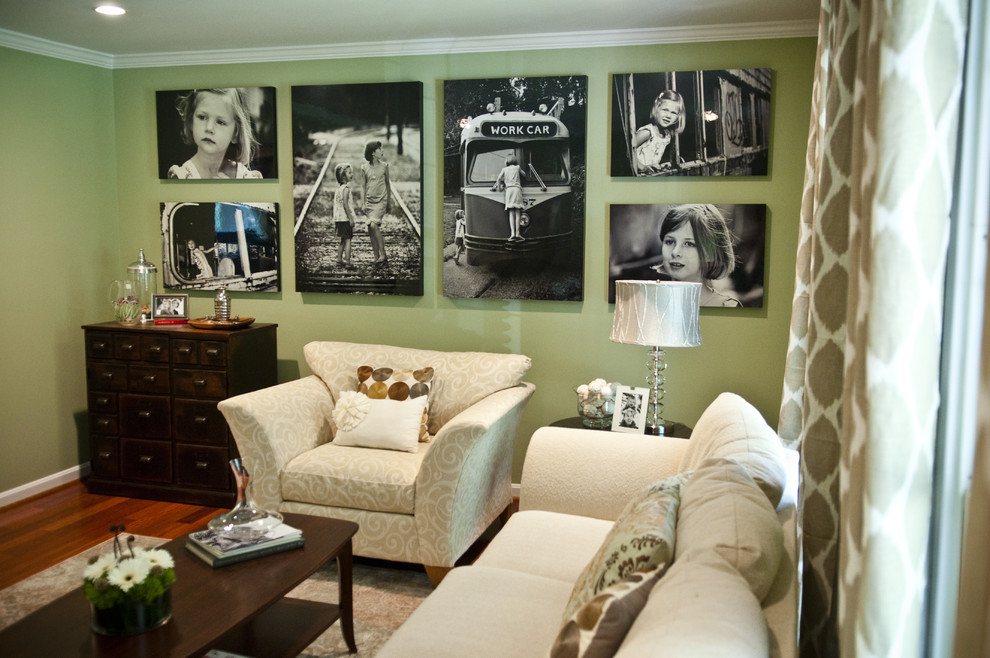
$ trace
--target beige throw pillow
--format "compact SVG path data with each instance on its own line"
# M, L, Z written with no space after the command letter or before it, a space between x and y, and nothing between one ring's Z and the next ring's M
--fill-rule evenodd
M426 407L426 398L419 398L402 402L386 399L372 399L354 391L342 394L340 402L333 412L337 430L332 442L336 445L417 452L420 432Z
M721 458L712 458L704 462L682 489L676 529L678 539L674 558L676 562L693 559L698 555L708 552L717 553L743 577L758 600L762 602L773 583L783 554L783 531L775 511L746 468L733 460Z
M690 474L680 474L646 486L641 495L631 500L619 516L597 552L577 579L564 614L565 621L600 592L636 572L648 571L671 562L674 554L674 539L681 484L688 478Z

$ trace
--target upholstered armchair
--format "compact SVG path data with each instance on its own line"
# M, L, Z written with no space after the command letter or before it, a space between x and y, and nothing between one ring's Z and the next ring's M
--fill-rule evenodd
M354 555L423 564L435 585L490 524L505 514L511 502L511 465L515 438L523 410L536 387L522 381L532 362L522 355L469 352L448 352L337 342L313 342L304 346L304 355L313 375L223 400L219 405L252 478L253 502L266 509L348 519L360 524L353 543ZM382 387L379 372L400 380L409 375L414 395L394 395L390 384L388 397L404 401L376 400L362 426L372 427L375 414L397 414L375 422L389 429L380 438L387 446L394 436L405 435L408 422L397 418L417 414L412 440L392 449L364 447L360 441L342 440L353 435L347 414L358 398L366 408L369 401L350 392L360 390L373 398L368 385ZM418 392L428 398L428 407L400 413Z

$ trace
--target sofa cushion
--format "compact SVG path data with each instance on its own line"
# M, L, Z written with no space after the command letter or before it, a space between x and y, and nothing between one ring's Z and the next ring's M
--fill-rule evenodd
M509 570L473 565L453 569L433 592L415 610L409 618L389 639L376 658L406 658L415 657L444 658L544 658L555 637L560 625L559 612L568 597L569 583Z
M415 503L415 481L423 459L431 444L414 442L416 452L381 450L325 444L304 453L291 460L285 467L281 477L282 497L286 501L405 514L413 514Z
M351 446L415 452L420 439L427 402L425 397L400 401L389 399L372 399L358 392L344 392L333 414L337 429L332 443L341 446Z
M687 476L683 474L650 484L636 497L631 500L617 519L597 552L575 582L570 601L564 613L564 619L569 618L596 595L622 579L637 571L648 571L660 565L669 563L674 558L674 535L681 486Z
M758 411L742 397L732 393L721 393L704 411L692 431L687 448L681 459L679 471L695 471L705 459L712 457L727 457L735 460L744 466L766 495L774 507L779 504L786 481L786 471L783 449L779 436L771 429Z
M629 629L645 605L652 589L668 565L663 565L649 571L634 573L605 589L580 608L564 623L550 652L551 658L611 658L622 643Z
M475 562L476 565L509 569L564 581L570 589L600 547L613 526L613 522L575 515L539 510L527 510L512 514L505 526L498 532Z
M492 393L521 383L531 364L530 358L522 355L475 352L447 352L380 345L322 341L308 343L304 348L304 356L308 366L329 388L334 399L338 399L340 392L359 388L356 373L359 366L370 364L386 364L395 369L414 370L428 364L435 369L434 383L430 396L428 419L428 431L434 435L454 416Z
M677 658L766 658L770 653L768 628L759 603L737 571L716 553L706 551L692 560L676 560L653 589L646 604L630 628L615 658L662 655Z
M775 511L745 467L732 460L721 458L712 458L704 462L682 489L676 527L677 539L674 561L693 559L696 555L711 552L716 553L741 574L758 600L764 599L776 576L783 553L783 533Z
M386 366L376 367L364 364L357 369L358 391L373 399L412 403L425 400L418 440L425 442L430 441L430 435L427 427L429 396L433 384L434 368L426 366L410 370L399 370Z

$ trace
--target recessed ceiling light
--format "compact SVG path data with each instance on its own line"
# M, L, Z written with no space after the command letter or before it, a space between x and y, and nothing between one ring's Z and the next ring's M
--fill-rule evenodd
M124 9L118 6L106 4L95 7L95 11L101 14L115 16L122 15L126 13Z

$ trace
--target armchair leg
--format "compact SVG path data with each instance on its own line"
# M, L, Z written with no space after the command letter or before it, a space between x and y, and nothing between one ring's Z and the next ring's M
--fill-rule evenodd
M453 567L441 567L424 565L425 570L432 585L435 589L450 571Z

